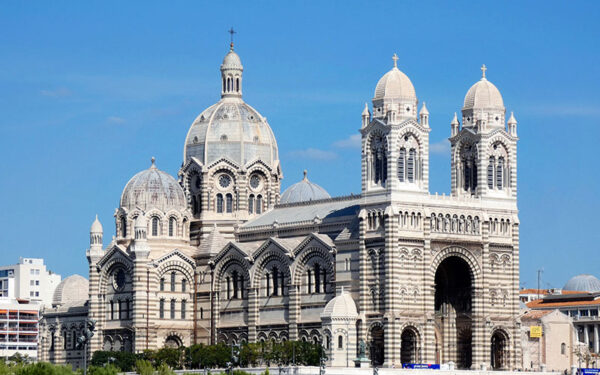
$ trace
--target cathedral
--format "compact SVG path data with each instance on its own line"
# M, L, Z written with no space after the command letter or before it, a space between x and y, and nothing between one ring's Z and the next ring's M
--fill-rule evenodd
M391 69L377 81L371 106L365 105L360 121L362 191L356 195L333 197L306 176L281 193L282 168L275 136L265 117L243 100L243 65L232 44L221 65L221 100L201 112L190 126L183 147L183 164L176 178L159 169L160 163L152 159L149 168L134 175L125 186L115 213L116 237L104 248L102 225L97 219L92 223L87 258L89 262L89 280L77 284L88 291L86 300L62 305L66 297L56 296L54 308L46 310L40 324L40 359L66 363L80 355L74 340L88 318L96 321L97 330L89 345L89 354L101 349L140 352L146 349L204 344L299 340L323 344L329 366L353 366L364 350L372 366L397 367L407 363L455 363L457 368L515 369L520 366L519 275L519 224L517 204L517 123L512 113L508 119L499 89L487 79L484 65L481 78L467 91L459 118L455 113L450 125L451 195L429 193L429 114L424 102L419 105L414 86L408 76L398 68L395 54Z

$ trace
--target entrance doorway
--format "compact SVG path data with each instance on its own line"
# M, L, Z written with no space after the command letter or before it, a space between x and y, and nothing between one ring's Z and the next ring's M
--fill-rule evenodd
M370 353L371 361L373 366L381 366L384 362L384 329L380 326L374 326L371 330L371 340Z
M500 330L496 330L492 336L491 341L491 367L494 369L502 369L506 368L508 357L507 353L508 339L506 333Z
M446 361L454 360L459 368L463 369L470 368L472 363L472 300L473 290L471 269L466 261L457 256L450 256L441 262L435 274L435 302L436 324L440 329L440 334L442 342L442 356Z
M403 330L401 337L401 363L418 363L417 352L417 337L415 331L409 328Z

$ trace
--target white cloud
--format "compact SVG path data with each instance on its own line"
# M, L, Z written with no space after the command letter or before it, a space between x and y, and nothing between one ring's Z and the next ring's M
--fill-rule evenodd
M303 158L317 160L331 160L337 158L337 154L332 151L322 150L311 148L301 150L297 150L289 152L289 156L296 158Z
M47 97L51 97L56 98L70 96L72 93L69 89L65 88L57 88L59 89L51 90L42 90L41 89L40 94Z
M451 151L450 142L446 139L445 139L438 142L430 144L430 152L435 154L446 155L450 156L450 149Z
M333 143L334 148L335 147L342 148L353 148L360 149L361 145L361 135L359 134L354 134L345 139L339 140Z
M125 119L121 118L122 117L113 116L109 116L107 119L108 122L116 124L120 124L125 123Z

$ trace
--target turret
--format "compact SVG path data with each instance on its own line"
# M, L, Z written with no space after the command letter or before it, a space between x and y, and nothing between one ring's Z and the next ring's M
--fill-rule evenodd
M424 101L421 109L419 113L420 117L420 121L421 125L425 127L429 127L429 113L427 109L426 104Z
M87 252L87 257L90 262L94 262L99 259L102 255L103 247L103 228L99 220L97 214L95 219L91 226L90 231L90 247Z
M514 116L513 112L511 112L511 114L507 124L508 126L508 133L512 136L516 137L517 135L517 121Z
M453 137L457 135L459 130L459 126L460 126L459 122L457 118L457 114L455 111L454 116L451 122L451 136Z
M362 127L365 128L370 122L370 114L369 110L368 105L366 102L365 105L364 109L362 113Z
M140 213L137 217L134 224L134 233L135 237L132 246L132 250L136 255L136 257L143 256L147 256L149 252L149 249L147 241L147 221L143 213Z

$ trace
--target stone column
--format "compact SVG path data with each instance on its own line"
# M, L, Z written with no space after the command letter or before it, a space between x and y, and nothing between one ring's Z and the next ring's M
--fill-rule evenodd
M600 345L599 341L599 337L598 324L594 324L593 326L594 330L594 353L599 353Z
M384 367L391 367L400 363L400 334L397 329L397 325L396 318L398 314L397 309L400 308L397 297L399 288L398 283L398 272L399 274L397 247L398 249L398 216L393 206L388 206L385 211L384 215L385 225L385 250L383 254L385 273L384 294L385 298L384 302L385 316L388 319L385 327L384 346Z
M586 348L589 348L589 333L588 326L584 324L582 327L583 327L584 331L584 342L586 346Z
M250 288L248 291L248 342L252 343L256 342L257 338L257 331L258 309L258 288ZM292 340L291 335L290 331L290 340Z
M288 330L290 340L294 341L298 339L298 329L297 324L300 319L300 302L299 304L300 294L297 289L297 285L290 285L288 290L289 296L289 326Z

